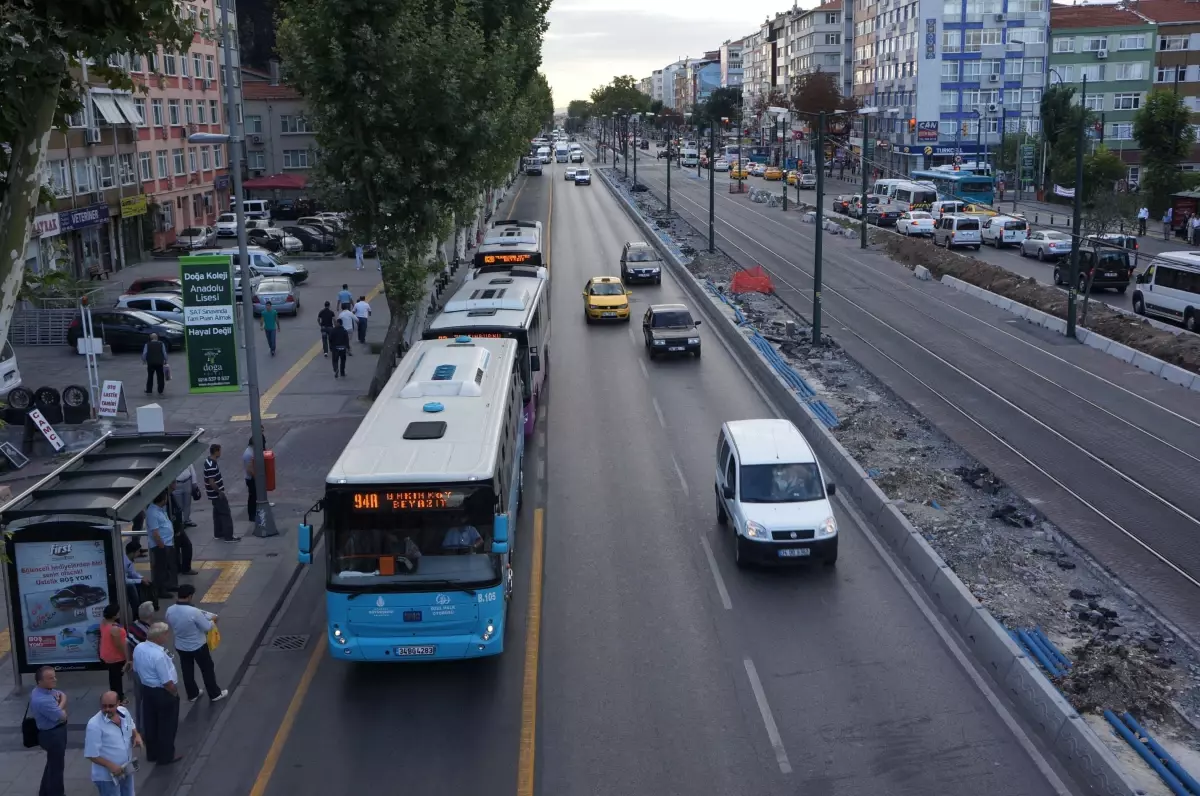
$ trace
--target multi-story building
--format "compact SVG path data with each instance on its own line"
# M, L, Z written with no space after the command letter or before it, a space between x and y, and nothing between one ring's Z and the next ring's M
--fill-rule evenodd
M743 81L743 39L734 41L727 41L722 44L719 51L720 63L720 86L726 88L741 88Z
M214 0L196 0L180 4L180 10L197 28L193 40L183 51L175 52L158 49L146 59L135 57L129 61L129 72L138 88L137 103L144 117L139 132L140 175L149 206L154 248L166 248L175 242L177 234L187 227L212 225L229 204L230 183L225 145L192 145L187 137L195 132L225 133L223 108L224 100L219 63L218 31Z
M682 113L690 113L693 108L694 100L692 91L693 87L690 71L691 59L684 59L681 68L674 72L674 89L673 94L675 102L675 108Z
M247 179L243 187L258 198L293 198L306 187L307 175L315 163L317 148L316 139L306 120L306 104L299 92L282 81L279 61L271 60L268 73L242 67L242 101Z
M790 89L794 90L800 77L816 71L830 73L836 76L839 89L844 96L849 96L852 89L849 71L844 68L846 46L843 31L842 0L830 0L816 8L808 9L794 9L789 15L786 31L786 49Z
M743 103L744 119L752 119L755 114L755 106L760 97L767 96L774 90L788 91L788 69L786 53L786 30L789 13L781 13L764 21L758 31L744 38L743 57Z
M1181 96L1192 112L1192 125L1200 124L1200 55L1193 64L1191 53L1200 51L1200 5L1184 0L1142 0L1129 8L1143 18L1157 24L1155 47L1156 56L1152 76L1154 87L1168 87ZM1184 171L1200 170L1200 130L1197 130L1197 137L1187 162L1181 164ZM1136 182L1140 176L1137 166L1130 165L1130 182Z
M651 101L663 102L663 69L657 69L652 72L651 79Z
M693 103L700 103L706 101L713 91L721 87L721 64L719 51L705 52L703 57L689 63L689 79L691 84L689 90Z
M676 92L676 79L680 72L685 69L687 62L686 58L677 61L664 67L662 71L662 99L664 106L682 111Z
M638 80L637 87L641 93L652 97L653 89L653 80L652 76L648 76Z
M1127 163L1129 180L1136 182L1140 175L1138 146L1133 136L1133 118L1152 86L1155 75L1156 25L1127 8L1115 6L1056 6L1051 11L1051 53L1047 83L1073 85L1086 106L1098 116L1103 126L1103 142ZM1100 139L1093 131L1089 131L1094 142ZM1086 92L1082 83L1086 76Z

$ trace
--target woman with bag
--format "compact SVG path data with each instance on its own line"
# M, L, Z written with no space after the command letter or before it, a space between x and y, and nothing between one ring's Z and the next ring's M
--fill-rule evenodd
M124 688L124 676L132 666L129 656L128 636L126 630L119 624L120 607L116 604L109 604L104 610L100 630L99 656L108 669L109 689L116 692L122 705L126 703Z

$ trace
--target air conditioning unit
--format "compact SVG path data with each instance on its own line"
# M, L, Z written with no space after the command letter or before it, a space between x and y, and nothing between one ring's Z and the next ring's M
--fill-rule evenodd
M257 134L250 135L250 141L252 144L261 145L263 142L262 136Z
M255 178L264 176L264 170L260 169L251 170L251 176Z
M1001 107L998 104L993 103L987 105L987 113L997 113Z
M996 13L993 19L997 22L1004 22L1006 18L1004 13Z
M1000 77L996 74L990 74L988 78L989 82L999 82Z
M99 144L101 141L101 130L98 128L88 128L86 131L86 142L89 144Z
M1107 48L1103 48L1096 51L1096 55L1097 59L1107 59L1108 55L1108 51Z

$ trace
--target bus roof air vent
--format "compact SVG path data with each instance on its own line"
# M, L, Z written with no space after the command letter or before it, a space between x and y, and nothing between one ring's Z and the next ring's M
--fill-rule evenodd
M416 363L408 380L398 394L400 399L426 399L422 410L428 412L440 411L446 409L437 401L453 397L478 397L482 395L482 385L475 379L479 370L486 372L490 361L491 353L487 348L471 344L450 343L444 350L436 352L436 357L424 357ZM430 407L437 405L439 409L435 410Z
M433 381L447 381L451 380L456 369L455 365L449 364L443 364L435 367L432 378ZM457 344L464 341L456 339Z
M446 421L416 421L408 424L403 434L403 438L407 440L434 440L442 438L445 434L447 426Z
M493 308L474 310L468 312L468 317L486 317L493 316L497 313L497 309Z
M510 277L501 277L499 278L495 278L490 280L488 284L512 284L514 280Z

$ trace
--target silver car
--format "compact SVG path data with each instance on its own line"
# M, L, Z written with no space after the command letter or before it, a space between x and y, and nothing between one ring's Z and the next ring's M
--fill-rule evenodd
M116 303L116 308L135 310L140 310L156 317L180 323L184 323L184 314L182 298L180 294L166 293L139 293L121 296Z
M188 227L180 232L175 243L175 248L190 250L200 249L216 245L217 235L215 230L210 227Z
M268 301L279 314L297 316L300 305L293 283L288 277L265 277L256 287L253 293L253 310L255 315L261 315Z
M234 286L235 300L239 302L242 298L241 271L240 267L234 268ZM251 283L251 290L253 294L257 287L265 277L256 267L250 265Z
M1072 250L1072 237L1064 232L1039 230L1032 233L1020 242L1020 254L1024 257L1035 256L1041 261L1051 261L1060 259L1070 254Z

